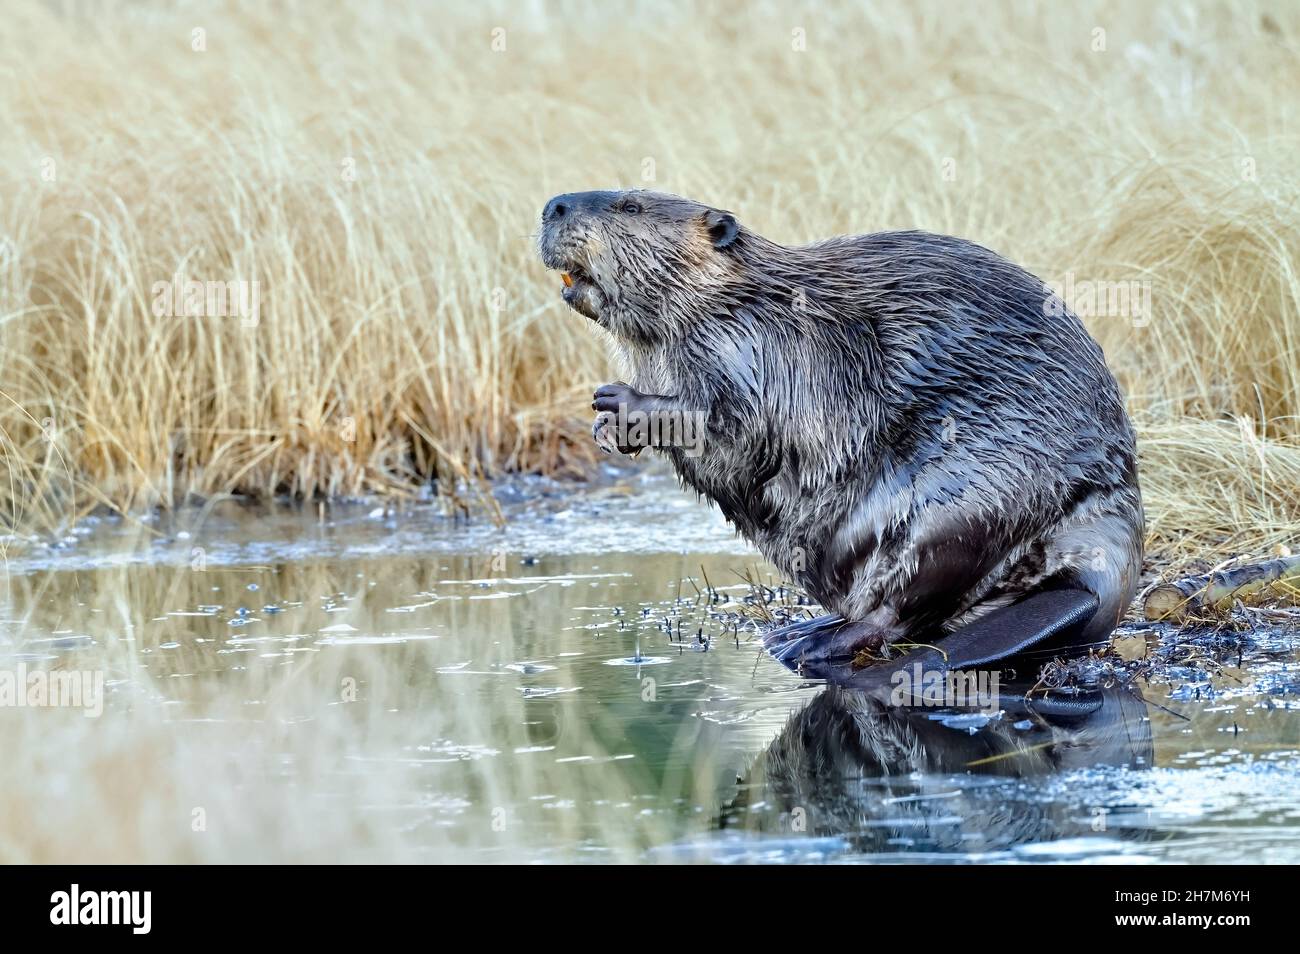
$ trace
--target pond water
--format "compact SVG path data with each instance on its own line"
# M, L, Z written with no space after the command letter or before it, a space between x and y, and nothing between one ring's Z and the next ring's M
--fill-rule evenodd
M869 695L801 680L761 653L753 625L732 626L726 611L772 571L715 514L661 475L614 474L593 489L524 481L501 489L507 523L448 518L430 501L391 511L374 504L312 506L224 504L151 521L91 520L61 541L11 549L3 595L0 670L102 674L103 711L13 704L0 708L1 861L868 861L1300 862L1300 680L1293 634L1269 632L1235 657L1100 694L1088 714L1043 720L1005 706L998 715L886 706Z

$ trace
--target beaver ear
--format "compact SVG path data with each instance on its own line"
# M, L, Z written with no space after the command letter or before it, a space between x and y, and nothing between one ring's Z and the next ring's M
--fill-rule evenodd
M733 243L738 233L738 225L734 216L727 212L716 210L711 210L704 215L704 221L714 247L718 249L724 249Z

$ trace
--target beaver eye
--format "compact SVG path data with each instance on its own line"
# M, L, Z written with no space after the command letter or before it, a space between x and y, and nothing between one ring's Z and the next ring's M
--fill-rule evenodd
M631 214L637 214L641 212L642 208L640 204L633 200L625 200L619 207L620 211Z

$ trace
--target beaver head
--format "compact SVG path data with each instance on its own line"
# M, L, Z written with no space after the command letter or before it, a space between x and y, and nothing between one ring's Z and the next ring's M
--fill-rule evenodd
M538 244L544 265L563 272L563 300L613 334L630 341L655 342L671 337L674 328L689 320L716 289L733 279L739 267L734 256L746 234L731 213L675 196L642 190L569 193L552 198L544 207Z

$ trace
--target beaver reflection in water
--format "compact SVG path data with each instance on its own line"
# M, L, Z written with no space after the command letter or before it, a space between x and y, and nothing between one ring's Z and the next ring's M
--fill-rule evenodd
M914 231L840 237L799 247L781 246L746 228L728 212L658 193L596 191L556 196L544 208L538 246L546 266L563 271L565 302L606 331L628 380L595 391L596 439L603 447L631 454L651 445L667 456L683 482L710 500L763 555L830 613L771 633L767 643L786 665L824 662L903 640L929 642L941 635L953 666L997 659L1049 638L1103 639L1126 610L1137 583L1144 533L1132 434L1115 381L1079 319L1035 277L987 249L959 239ZM697 423L701 438L687 446L673 436L695 430L681 422ZM629 427L632 419L677 422L677 427Z
M1023 697L1026 686L1004 687L1002 712L981 724L974 712L891 705L879 693L833 684L795 714L742 778L737 796L720 813L719 828L772 835L789 834L797 810L802 836L842 836L858 852L931 851L966 855L1009 850L1019 845L1078 837L1098 837L1101 831L1117 831L1123 837L1143 837L1144 829L1126 827L1093 804L1084 790L1042 798L1051 786L1005 784L998 779L1033 779L1102 766L1146 771L1153 765L1154 750L1147 705L1136 685L1112 686L1065 695Z

